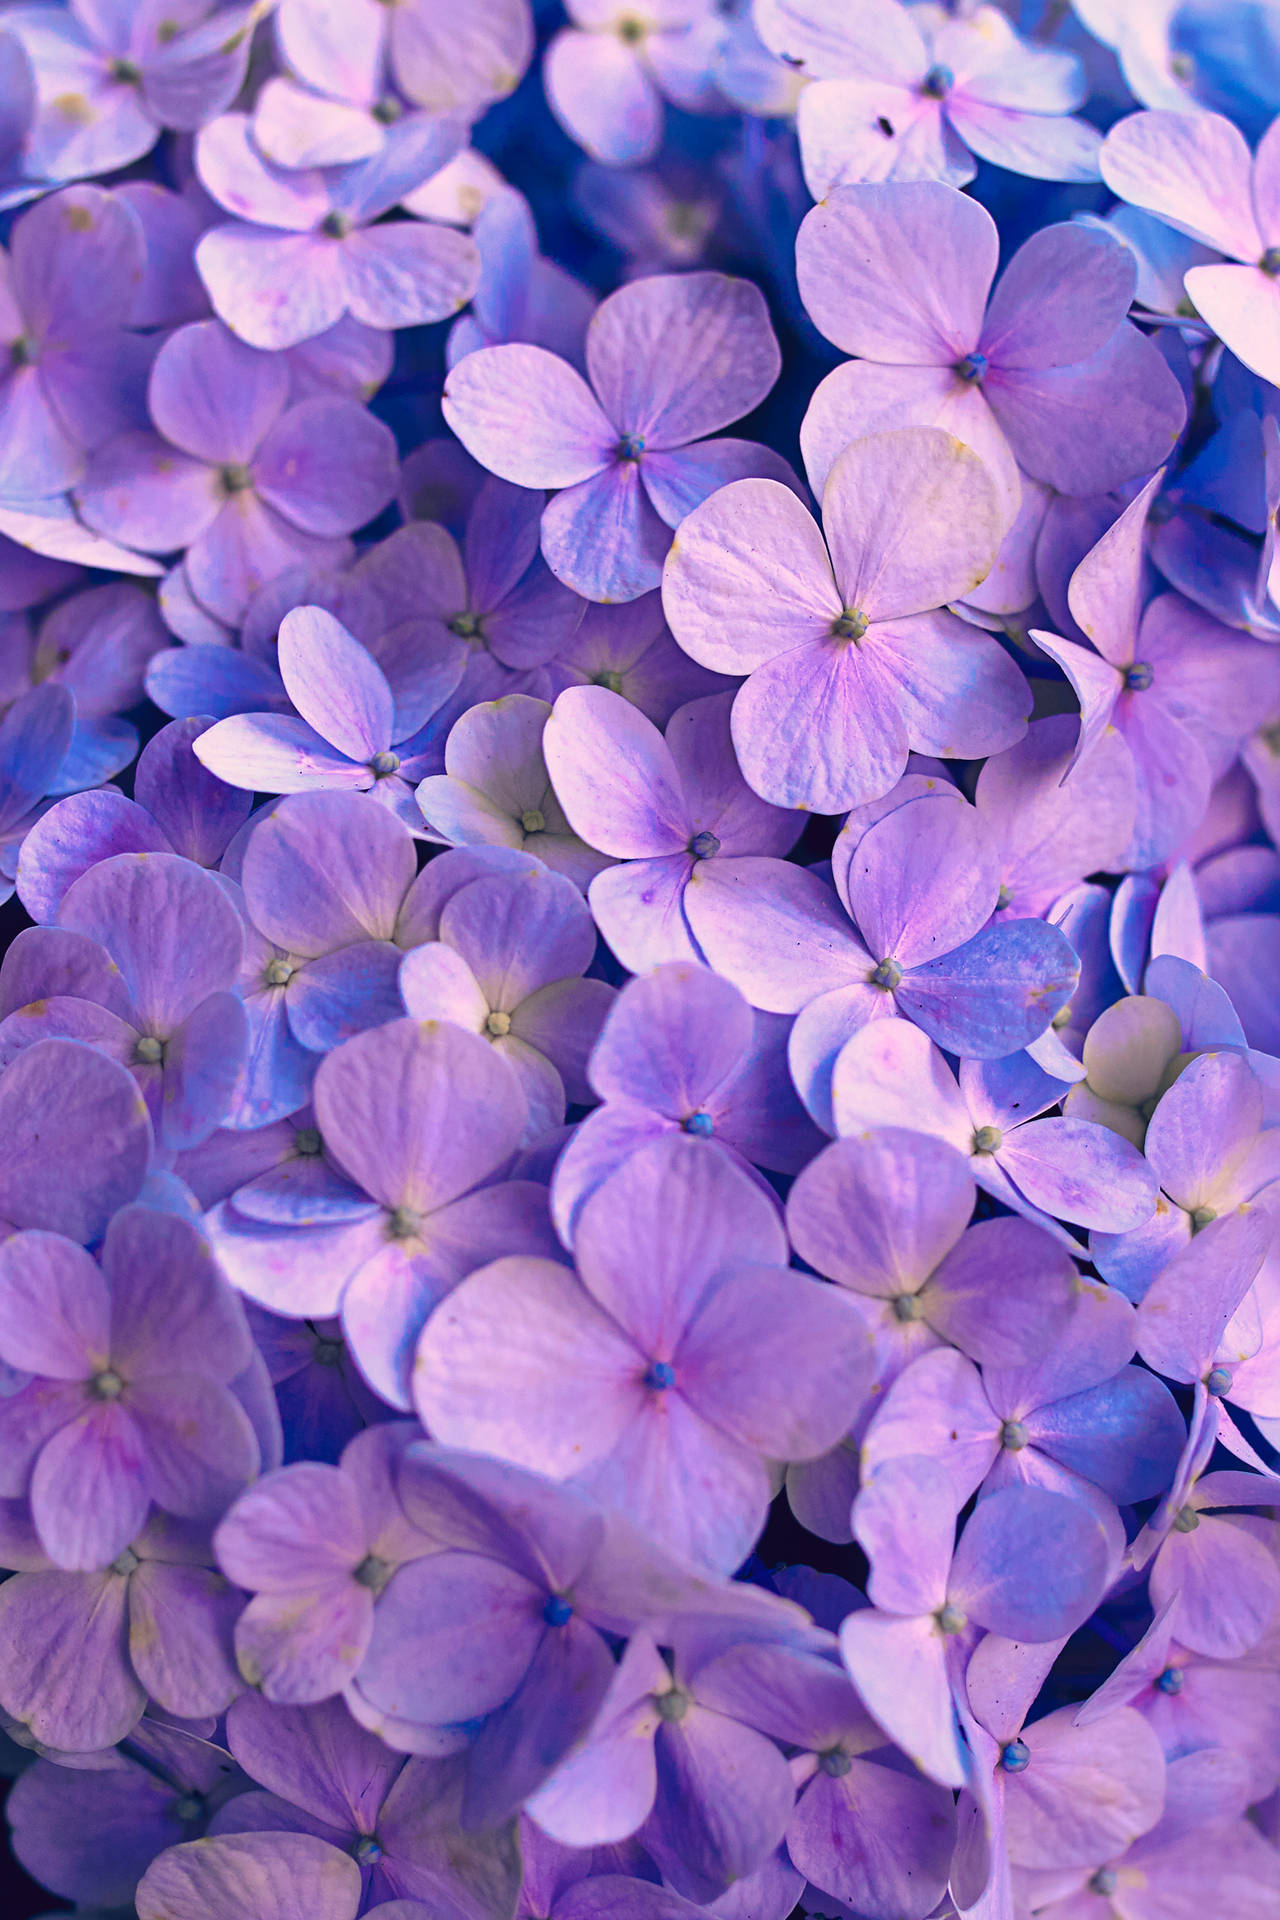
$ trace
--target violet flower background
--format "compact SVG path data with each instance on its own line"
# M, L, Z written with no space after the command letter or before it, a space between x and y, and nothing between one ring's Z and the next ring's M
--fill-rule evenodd
M12 0L0 8L0 1762L12 1859L0 1874L8 1920L1273 1920L1280 1902L1280 6L1248 0Z

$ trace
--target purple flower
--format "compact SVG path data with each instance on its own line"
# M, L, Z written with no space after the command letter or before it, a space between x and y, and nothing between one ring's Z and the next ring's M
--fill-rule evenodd
M820 1137L804 1115L790 1082L785 1052L788 1023L778 1017L753 1012L730 982L702 967L674 961L626 984L610 1011L588 1060L586 1080L602 1104L579 1124L557 1162L551 1189L552 1214L565 1245L571 1245L578 1215L586 1201L631 1155L657 1138L686 1135L750 1173L756 1165L787 1173L798 1171L817 1148Z
M388 1418L388 1409L363 1382L343 1339L338 1320L288 1321L268 1313L246 1301L246 1311L255 1343L263 1357L274 1392L282 1426L285 1463L307 1460L336 1464L347 1442L369 1426Z
M207 231L196 247L195 262L216 313L249 346L271 350L291 347L325 332L346 315L381 331L449 318L468 300L478 280L479 258L470 236L433 222L379 220L408 191L435 173L465 143L465 121L416 115L388 129L381 152L344 167L278 168L258 151L247 116L229 112L201 131L195 146L200 183L233 218Z
M488 0L465 14L441 0L406 0L390 12L379 10L380 0L349 0L337 10L326 0L282 0L275 17L276 40L286 63L308 86L339 99L364 99L372 106L383 97L390 81L411 101L435 115L460 110L471 115L510 93L529 64L532 51L532 22L527 0Z
M478 1835L458 1830L464 1771L457 1759L404 1758L356 1723L340 1700L309 1706L277 1706L250 1692L234 1703L227 1720L227 1743L244 1771L266 1791L245 1793L223 1808L212 1822L215 1834L284 1830L312 1833L355 1860L362 1872L364 1905L406 1897L480 1920L506 1920L520 1880L520 1860L513 1823Z
M816 1271L878 1306L873 1319L881 1339L898 1339L902 1363L940 1345L951 1346L984 1366L1017 1369L1032 1365L1057 1346L1071 1320L1079 1285L1073 1261L1042 1230L1020 1219L988 1220L969 1226L976 1192L969 1170L953 1147L926 1134L886 1127L831 1144L801 1171L787 1200L787 1226L795 1251ZM859 1238L850 1239L849 1222L859 1222Z
M990 1062L964 1061L958 1083L938 1050L925 1035L904 1021L876 1021L850 1036L832 1069L832 1104L838 1133L851 1136L878 1127L906 1128L939 1136L966 1156L977 1184L1005 1205L1045 1228L1076 1253L1080 1243L1056 1223L1063 1221L1117 1233L1141 1226L1155 1211L1159 1188L1153 1172L1130 1142L1087 1120L1038 1117L1058 1102L1065 1086L1045 1075L1025 1053Z
M470 1271L502 1255L554 1252L544 1188L531 1181L500 1178L524 1130L528 1110L515 1071L485 1041L450 1024L402 1019L357 1035L327 1055L315 1077L315 1112L324 1145L339 1171L320 1189L280 1181L247 1215L226 1201L208 1217L218 1256L234 1286L273 1311L304 1319L340 1315L348 1342L366 1379L391 1405L407 1408L409 1371L418 1334L433 1306Z
M803 828L803 817L759 799L742 778L730 736L730 694L719 694L687 704L671 716L664 739L654 724L620 694L601 686L568 689L557 698L542 742L553 787L571 827L590 846L618 861L593 878L587 895L597 924L622 964L639 973L664 962L702 959L684 910L685 890L703 862L721 857L734 869L739 855L786 854Z
M413 1378L415 1403L427 1429L447 1444L491 1453L558 1478L574 1478L680 1557L727 1572L739 1564L759 1530L771 1494L765 1460L814 1457L837 1441L870 1384L865 1332L839 1292L784 1269L785 1239L771 1203L725 1157L679 1136L657 1140L629 1158L584 1206L575 1231L576 1272L551 1260L504 1259L473 1273L430 1318L419 1343Z
M755 1587L721 1582L669 1557L612 1513L603 1513L581 1494L505 1464L418 1444L407 1456L399 1481L408 1517L439 1540L440 1548L397 1573L377 1609L374 1637L348 1704L393 1745L428 1753L469 1748L461 1819L466 1830L497 1825L533 1793L585 1736L615 1686L627 1686L602 1635L628 1636L644 1621L669 1645L682 1616L691 1614L712 1638L786 1638L807 1633L804 1613ZM629 1780L627 1804L610 1808L610 1821L628 1818L635 1792ZM633 1831L649 1811L643 1800L633 1823L612 1831ZM734 1844L752 1850L760 1844L755 1830Z
M424 778L417 790L417 802L434 836L454 846L507 848L528 853L584 890L592 878L612 863L609 856L595 852L572 831L553 790L543 751L543 734L553 709L544 701L516 693L470 706L452 726L445 749L445 773Z
M800 1689L809 1663L798 1662L792 1649L830 1641L826 1634L788 1632L784 1621L762 1623L750 1632L733 1620L682 1630L680 1621L662 1635L666 1658L648 1630L633 1635L586 1741L527 1803L530 1816L559 1839L578 1846L635 1834L673 1888L690 1899L708 1902L761 1869L787 1829L796 1793L787 1765L767 1731L761 1733L753 1660L779 1666L779 1690ZM648 1911L637 1904L637 1920Z
M412 585L414 620L422 623L425 641L446 649L460 639L477 655L489 654L503 668L521 671L545 665L573 639L585 611L584 601L552 577L539 553L539 527L545 504L544 493L485 477L466 513L461 547L441 524L419 525L414 536Z
M0 317L0 334L8 363L0 383L0 498L32 502L64 491L83 476L87 452L141 417L141 392L148 356L142 342L124 332L144 265L140 224L125 202L97 187L79 186L54 194L22 216L13 229Z
M1161 594L1143 610L1143 540L1147 517L1162 476L1155 476L1070 576L1070 612L1093 648L1036 631L1036 644L1065 671L1081 703L1078 757L1112 727L1123 736L1134 765L1136 801L1134 832L1123 864L1138 871L1166 858L1198 823L1206 808L1213 776L1228 764L1262 707L1270 711L1280 699L1280 658L1271 646L1234 633L1175 594Z
M107 1566L82 1574L55 1568L42 1552L29 1521L6 1521L0 1541L0 1564L16 1567L16 1576L0 1583L0 1630L10 1651L0 1669L0 1705L45 1747L95 1755L131 1734L149 1703L167 1715L185 1719L220 1715L242 1686L231 1656L231 1629L244 1601L214 1569L205 1528L158 1514Z
M974 804L997 845L1001 884L997 912L1012 918L1047 915L1056 902L1093 872L1121 870L1132 837L1135 800L1133 767L1118 736L1105 731L1078 760L1073 753L1077 731L1069 714L1033 720L1021 740L985 761L974 791Z
M220 5L218 0L197 0L183 7L177 21L169 18L159 0L140 5L82 4L71 10L34 6L12 8L7 24L27 50L40 94L31 141L31 163L56 178L114 171L147 154L164 128L192 131L229 105L244 81L258 8L253 5Z
M397 660L393 646L386 649L395 677L394 686L376 657L320 606L299 606L286 614L279 628L278 664L294 713L244 713L221 720L196 742L197 759L221 780L252 792L294 793L330 789L370 792L415 831L422 832L412 790L418 773L413 751L417 736L459 685L465 649L446 635L441 643L423 645L415 632Z
M306 1460L268 1474L230 1507L213 1536L219 1563L230 1579L253 1596L236 1625L236 1655L241 1674L271 1700L291 1706L321 1701L340 1693L358 1671L373 1632L376 1603L399 1568L432 1549L433 1541L407 1520L396 1496L396 1470L417 1429L407 1421L374 1427L350 1440L337 1466Z
M416 945L401 965L399 982L406 1009L416 1020L446 1019L483 1036L514 1067L529 1106L526 1139L531 1142L564 1122L567 1101L589 1103L592 1094L585 1073L588 1054L613 1000L613 990L601 981L581 979L596 955L595 927L583 898L569 880L536 867L530 872L502 873L472 881L448 898L440 915L439 938Z
M798 128L806 181L814 198L824 200L832 188L867 181L941 180L963 187L977 172L975 158L1039 180L1096 181L1100 135L1071 111L1083 105L1089 86L1078 56L1021 39L998 8L984 5L929 14L888 0L877 0L852 16L835 0L761 0L755 11L758 29L769 49L811 80L798 105Z
M1235 1659L1249 1653L1268 1632L1280 1607L1280 1575L1264 1534L1240 1510L1280 1507L1280 1479L1228 1469L1199 1476L1163 1530L1163 1537L1149 1568L1150 1601L1159 1618L1167 1613L1170 1631L1182 1645L1208 1658ZM1144 1560L1147 1537L1134 1544L1135 1560Z
M562 645L546 667L553 695L573 686L599 686L624 697L657 726L664 729L677 708L699 697L727 689L728 680L697 665L676 645L665 622L659 593L655 592L630 602L611 605L589 604L572 638Z
M0 1071L0 1226L16 1231L31 1227L67 1236L81 1245L99 1239L116 1210L137 1198L148 1171L154 1141L149 1116L132 1077L121 1065L76 1040L39 1040Z
M542 516L542 551L553 574L590 600L631 600L657 586L673 528L718 486L752 472L788 482L791 471L777 455L746 440L703 439L753 409L776 382L781 358L761 292L749 282L712 273L650 277L624 287L604 301L587 327L586 359L590 385L565 362L539 347L515 344L483 349L458 363L447 377L443 406L446 421L471 453L493 472L524 487L562 489Z
M1131 253L1110 235L1073 224L1050 226L1033 235L1011 260L988 303L1000 242L995 223L979 203L942 184L921 182L840 188L805 217L797 241L797 270L803 302L821 333L860 361L827 375L811 402L800 437L811 484L819 493L836 456L853 436L912 424L944 427L980 455L996 484L1005 527L1014 519L1020 496L1019 468L1066 494L1097 494L1150 471L1167 457L1186 419L1182 393L1156 347L1125 322L1136 271Z
M254 591L286 568L306 561L333 564L347 553L343 538L377 514L395 492L395 448L390 431L352 399L317 399L291 404L288 371L280 359L247 348L216 321L202 321L168 337L152 366L147 399L157 432L121 434L98 451L77 494L78 509L89 526L143 552L167 553L186 548L185 571L191 590L210 613L227 622L238 621Z
M1280 304L1273 265L1280 230L1280 205L1274 182L1275 124L1252 156L1239 128L1221 114L1155 111L1130 114L1110 130L1099 161L1106 184L1119 196L1226 256L1226 262L1191 266L1183 276L1186 293L1196 310L1244 364L1271 382L1280 377Z
M961 1801L962 1832L977 1805L987 1815L992 1871L1007 1883L1006 1860L1022 1871L1079 1867L1118 1850L1155 1825L1164 1804L1167 1769L1159 1740L1137 1712L1120 1706L1094 1724L1082 1724L1073 1706L1063 1708L1025 1724L1060 1644L1023 1645L992 1632L981 1639L965 1672L964 1705L968 1708L967 1731L975 1752L975 1779ZM954 1872L957 1896L968 1901L969 1849L962 1847Z
M174 1148L192 1147L211 1133L230 1112L245 1064L249 1025L234 984L244 948L241 924L232 902L216 880L186 860L167 853L124 853L93 866L68 889L59 906L57 928L31 929L6 957L0 1056L9 1058L44 1037L60 1035L99 1047L131 1070L148 1104L160 1144Z
M143 1526L153 1506L183 1517L211 1518L258 1468L259 1450L249 1420L228 1384L248 1365L252 1348L240 1304L226 1287L197 1228L175 1216L136 1206L117 1213L107 1232L100 1268L80 1247L58 1235L27 1231L0 1244L0 1357L33 1377L0 1405L7 1496L29 1495L39 1543L58 1566L81 1571L96 1569L118 1556Z
M120 853L173 853L201 867L215 868L252 813L252 800L206 772L191 750L207 726L203 717L171 722L149 741L137 760L132 801L112 786L70 796L48 810L26 836L19 859L18 894L31 917L47 925L56 921L66 891L90 868Z
M1104 1527L1086 1504L1032 1486L1010 1487L980 1503L954 1544L957 1503L946 1469L920 1454L882 1462L854 1502L854 1532L871 1561L870 1608L850 1613L839 1631L842 1656L867 1710L924 1773L946 1785L960 1785L966 1776L953 1702L961 1639L971 1623L1022 1641L1055 1640L1083 1622L1102 1596L1111 1556Z
M1095 1283L1077 1281L1072 1315L1053 1341L1022 1366L978 1368L961 1353L941 1348L913 1360L889 1387L863 1439L862 1470L872 1474L880 1462L923 1451L950 1473L958 1506L982 1488L984 1498L1006 1486L1035 1485L1085 1502L1109 1528L1119 1552L1122 1533L1114 1507L1163 1493L1175 1472L1186 1436L1185 1424L1170 1393L1150 1372L1130 1364L1138 1341L1133 1311L1123 1297Z
M743 480L716 493L685 520L664 572L664 609L678 643L704 667L748 676L733 704L732 737L746 780L773 804L830 813L877 799L902 775L909 751L969 757L1008 747L1023 733L1029 694L1019 670L991 637L941 608L984 578L999 540L997 498L980 460L947 434L914 429L857 440L833 464L823 498L825 539L797 498L773 480Z
M661 143L664 124L664 94L686 108L709 104L715 97L709 70L716 40L701 29L717 25L713 0L649 0L643 12L634 11L624 0L565 0L570 24L560 30L546 50L543 77L549 106L566 131L596 159L616 166L632 166L652 158Z
M472 236L480 255L480 275L469 312L455 322L448 337L445 356L450 367L481 347L517 342L545 348L582 370L586 329L598 303L591 290L555 262L540 255L536 227L527 202L516 190L502 186L488 201L472 225Z
M198 1839L222 1802L248 1784L226 1749L154 1719L143 1718L104 1764L83 1770L39 1759L15 1784L5 1806L12 1827L14 1852L25 1867L57 1892L81 1902L131 1903L137 1882L152 1860L175 1842L175 1834Z
M819 1123L834 1132L830 1076L849 1035L902 1018L966 1061L998 1060L1041 1036L1074 990L1079 964L1061 931L1037 919L988 924L999 897L998 859L983 822L955 790L914 776L890 802L851 816L833 851L838 896L817 874L772 858L700 864L686 892L686 913L706 960L733 980L753 1004L773 1013L799 1013L788 1044L791 1069L800 1096Z

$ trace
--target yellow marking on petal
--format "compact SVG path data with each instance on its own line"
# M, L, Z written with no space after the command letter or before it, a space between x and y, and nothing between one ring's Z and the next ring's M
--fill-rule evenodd
M93 108L86 96L80 93L72 92L54 97L51 103L54 110L67 120L83 125L91 124L95 117Z
M67 226L74 232L87 232L92 230L94 225L93 216L88 208L72 204L65 209L64 216Z

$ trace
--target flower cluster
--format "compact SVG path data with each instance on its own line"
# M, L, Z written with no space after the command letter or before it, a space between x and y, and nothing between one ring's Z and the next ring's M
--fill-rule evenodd
M0 1756L16 1861L87 1920L1275 1920L1280 1880L1280 4L1252 0L24 0L0 6Z

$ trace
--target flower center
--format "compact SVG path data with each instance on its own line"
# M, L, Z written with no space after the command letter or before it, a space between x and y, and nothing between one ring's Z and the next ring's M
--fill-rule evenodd
M674 1686L665 1692L655 1697L655 1706L660 1718L670 1724L678 1723L687 1715L691 1699L683 1689Z
M164 1045L159 1039L152 1036L142 1035L136 1042L133 1055L135 1064L161 1065L164 1059Z
M1109 1896L1116 1891L1118 1884L1118 1877L1114 1869L1104 1867L1098 1870L1092 1875L1087 1884L1089 1891L1104 1897Z
M320 232L325 236L336 240L344 238L351 230L352 222L349 216L337 210L331 210L320 223Z
M901 1323L907 1324L921 1320L924 1316L923 1307L917 1295L905 1292L893 1297L892 1304L895 1319Z
M225 493L231 495L248 490L252 485L252 475L248 466L240 463L230 463L223 466L220 471L221 484Z
M110 1564L108 1570L121 1577L129 1577L141 1564L139 1556L132 1549L127 1547Z
M369 1554L354 1568L352 1576L356 1583L376 1593L381 1591L386 1584L393 1570L390 1563L375 1554Z
M988 357L980 351L975 350L962 358L954 367L955 374L964 384L981 385L989 369Z
M645 1384L651 1389L661 1391L671 1388L675 1381L675 1370L669 1362L659 1361L651 1364L645 1376Z
M552 1594L547 1600L543 1609L543 1619L548 1626L559 1628L565 1626L572 1619L574 1610L572 1604L563 1594Z
M1204 1380L1207 1391L1213 1397L1223 1397L1229 1392L1232 1385L1233 1377L1231 1370L1218 1364L1210 1369Z
M1191 1224L1193 1233L1197 1233L1218 1218L1217 1210L1210 1207L1201 1207L1194 1210L1191 1216Z
M1272 277L1280 275L1280 247L1271 246L1264 252L1258 263L1260 270L1265 274Z
M511 1024L511 1017L509 1013L499 1010L494 1010L488 1014L485 1024L486 1030L492 1037L504 1037L510 1032Z
M1200 1517L1198 1511L1188 1504L1182 1507L1173 1522L1173 1529L1181 1533L1189 1533L1196 1530L1200 1524Z
M706 860L719 852L721 843L718 837L712 833L704 830L695 834L689 843L688 850L696 860Z
M1012 1773L1020 1773L1028 1767L1031 1757L1029 1747L1021 1739L1014 1739L1003 1747L1000 1756L1000 1764L1003 1770Z
M645 452L645 441L643 436L632 434L622 434L615 449L617 460L627 462L638 462Z
M642 20L634 16L624 16L617 22L615 30L619 39L626 45L638 45L646 36L646 26Z
M342 1361L344 1350L342 1342L321 1338L316 1341L313 1352L313 1359L316 1364L326 1367L336 1368Z
M963 1631L968 1623L965 1612L948 1602L934 1613L935 1622L940 1632L945 1636L953 1636Z
M592 684L603 687L615 693L621 694L623 686L623 675L615 669L603 669L594 676Z
M276 958L268 962L263 975L264 985L277 988L286 986L296 970L288 960Z
M870 975L870 983L891 994L900 986L903 976L903 969L896 959L889 957L880 961Z
M990 1125L983 1125L974 1131L971 1150L974 1154L985 1155L993 1154L1000 1148L1003 1138L1002 1130Z
M143 77L141 68L131 60L122 57L111 60L109 71L110 77L120 84L137 86Z
M710 1138L714 1133L714 1117L704 1110L698 1110L686 1116L682 1123L682 1130L698 1138Z
M175 1819L183 1824L189 1824L201 1818L205 1812L206 1804L203 1795L193 1792L184 1795L173 1803L172 1812Z
M1131 692L1141 692L1149 689L1153 682L1154 675L1152 666L1146 662L1134 662L1125 672L1125 690Z
M928 70L921 84L921 91L926 97L940 99L946 96L956 83L953 71L944 65L934 65Z
M544 813L538 809L526 809L520 816L520 822L523 832L527 835L533 835L544 831L546 823Z
M402 115L403 109L400 103L394 97L388 96L379 101L372 109L372 117L381 124L388 126L397 122Z
M846 642L856 642L861 640L868 630L870 623L868 617L859 609L844 609L832 624L830 631L832 638Z
M323 1148L322 1137L316 1128L299 1128L295 1135L294 1150L300 1157L315 1157L321 1154Z
M10 344L10 358L15 367L31 366L37 362L38 350L35 343L25 335L19 335Z
M838 1778L847 1776L851 1770L852 1761L849 1755L837 1747L821 1755L819 1765L821 1771L831 1777Z
M456 636L470 640L480 638L482 631L481 621L479 616L469 611L464 611L451 618L447 623L448 630Z
M118 1372L108 1367L92 1377L90 1381L90 1391L96 1399L108 1402L118 1400L125 1389L125 1382Z
M1176 1666L1169 1666L1159 1675L1155 1683L1158 1690L1169 1696L1175 1696L1181 1693L1184 1683L1184 1674L1182 1669Z
M1013 893L1010 887L1004 883L1001 883L994 911L1003 911L1010 905L1013 898Z
M1003 1423L1001 1431L1001 1444L1004 1449L1015 1451L1025 1449L1029 1442L1029 1434L1026 1425L1018 1420L1010 1420Z
M360 1836L352 1849L352 1856L359 1865L374 1865L383 1858L383 1848L374 1836Z
M398 771L401 764L399 756L393 752L384 750L375 754L367 765L377 780L386 778Z
M391 1211L387 1223L387 1230L391 1238L405 1240L413 1238L418 1234L421 1223L419 1214L410 1208L400 1206Z

